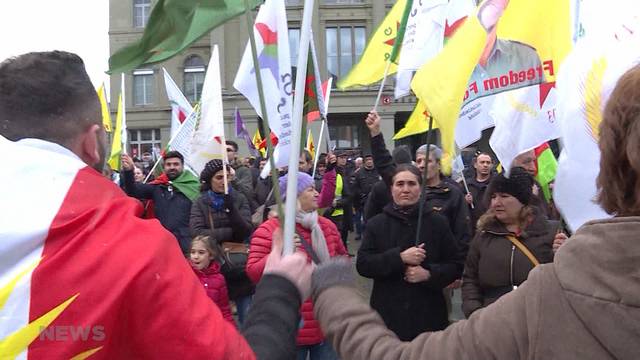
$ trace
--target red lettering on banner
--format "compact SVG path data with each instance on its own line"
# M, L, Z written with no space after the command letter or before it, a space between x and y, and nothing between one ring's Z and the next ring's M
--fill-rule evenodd
M545 72L550 76L554 76L555 72L552 60L546 60L541 65L518 71L509 70L507 74L502 75L483 80L483 91L491 91L498 90L505 87L516 85L520 83L533 81L537 79L541 82L545 79ZM470 85L470 90L472 85L476 85L475 82ZM465 94L465 100L469 95Z
M548 72L550 76L554 76L554 69L553 62L552 60L548 60L543 62L544 68L544 70Z

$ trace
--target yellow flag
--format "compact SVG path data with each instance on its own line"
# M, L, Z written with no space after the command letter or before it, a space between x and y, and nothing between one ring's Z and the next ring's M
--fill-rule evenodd
M101 107L102 121L104 128L106 132L112 132L112 124L110 114L107 103L106 98L105 87L104 89L104 83L98 88L97 92Z
M570 0L511 0L499 20L497 27L497 42L507 43L514 47L524 47L535 49L539 57L541 66L529 72L509 72L509 65L505 66L503 76L478 81L473 89L470 80L487 42L487 33L478 19L477 12L470 16L449 41L440 54L419 69L412 82L412 89L419 99L425 104L440 129L443 151L453 154L455 129L464 99L473 91L479 98L478 90L484 86L485 92L489 86L491 91L485 95L490 95L500 92L497 88L505 87L509 84L540 75L544 76L544 82L555 81L555 75L561 63L571 48Z
M398 0L373 34L369 41L365 50L358 63L354 66L346 76L338 81L337 86L340 90L356 86L370 85L382 79L388 58L390 57L405 8L407 0ZM397 65L391 62L388 75L395 73L397 69Z
M399 131L394 135L393 140L396 140L413 135L420 134L426 132L428 129L429 116L425 105L419 100L414 109L406 123L403 129ZM437 128L435 121L432 125L433 129Z
M258 150L263 158L264 158L266 154L266 150L264 147L262 148L261 149L260 145L263 139L262 138L258 129L256 129L256 131L252 139L252 141L256 149L258 149Z
M306 149L311 154L312 158L315 158L315 147L313 141L313 136L311 130L309 130L307 138Z
M122 152L122 137L123 117L122 94L120 94L118 101L118 107L116 119L116 126L113 135L111 151L108 163L111 169L118 170L120 169L120 159Z

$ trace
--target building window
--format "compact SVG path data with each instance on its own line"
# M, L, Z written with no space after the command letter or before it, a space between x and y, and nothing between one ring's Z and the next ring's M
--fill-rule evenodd
M359 127L356 125L340 125L338 126L329 126L329 130L331 142L330 146L337 148L357 148L360 146L359 131Z
M362 0L323 0L322 3L325 4L362 4L366 1Z
M285 3L286 6L295 6L302 5L302 1L300 0L286 0Z
M153 70L149 69L139 69L133 71L133 79L134 105L147 105L153 103L154 95L154 74Z
M326 37L327 69L331 77L335 77L334 81L346 75L354 64L358 61L364 50L366 42L365 30L364 26L340 26L326 27Z
M129 135L131 152L131 156L140 159L142 158L142 154L147 153L151 154L155 162L159 158L161 150L161 140L160 129L140 129L138 130L129 130Z
M197 102L200 98L205 76L205 63L199 56L193 55L188 58L184 63L184 92L187 99L193 103Z
M300 43L300 28L289 28L288 31L290 51L291 65L292 67L296 67L297 65L298 52Z
M134 28L143 28L146 26L151 11L151 7L150 0L134 0Z

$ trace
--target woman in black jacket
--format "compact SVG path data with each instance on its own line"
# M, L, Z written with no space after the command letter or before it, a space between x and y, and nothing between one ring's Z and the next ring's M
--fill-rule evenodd
M192 236L203 235L213 235L216 242L220 245L225 242L246 243L253 230L251 223L251 213L249 203L245 196L240 192L229 186L227 195L224 191L224 178L223 161L215 159L208 162L200 175L201 187L201 194L194 202L191 209L190 224L190 231ZM221 268L226 280L230 299L236 303L240 324L242 324L247 313L254 290L254 286L247 276L243 264L233 264L225 263ZM231 168L227 165L228 179L232 178Z
M459 258L454 239L444 216L428 211L423 212L420 236L416 244L416 235L419 213L418 205L422 184L422 178L418 169L412 165L405 164L397 166L392 179L391 193L393 201L385 207L383 213L375 216L368 222L357 258L356 267L361 276L375 279L370 302L371 306L380 314L388 328L394 332L401 340L408 341L425 331L443 330L448 324L447 309L442 289L461 276L463 259Z

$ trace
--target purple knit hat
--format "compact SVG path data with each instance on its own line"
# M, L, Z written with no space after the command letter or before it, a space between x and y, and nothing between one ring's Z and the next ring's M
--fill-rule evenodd
M310 187L315 187L315 183L313 179L309 174L302 172L298 172L297 186L297 190L296 195L298 196L305 190ZM287 183L288 179L288 173L279 178L279 187L282 198L285 199L286 195Z

